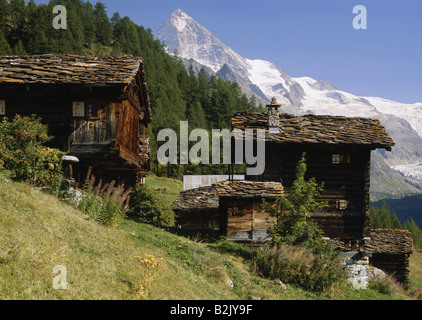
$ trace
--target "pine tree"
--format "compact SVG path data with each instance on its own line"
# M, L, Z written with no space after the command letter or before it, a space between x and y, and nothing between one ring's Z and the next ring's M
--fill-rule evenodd
M6 18L8 15L9 7L8 0L0 0L0 31L3 31L3 33L6 29Z
M372 229L391 229L392 227L391 214L388 208L388 205L386 201L382 199L381 206L382 207L376 207L370 208L370 224Z
M249 100L244 92L239 99L238 102L238 110L247 111L249 108Z
M402 229L402 227L401 223L393 209L393 213L392 211L390 222L391 220L391 228L396 229Z
M67 22L69 31L73 42L71 46L71 53L82 54L84 50L85 37L84 36L84 28L83 23L81 19L82 11L82 7L78 0L74 0L67 5Z
M25 0L10 0L9 5L9 16L8 14L9 23L8 38L10 47L14 47L17 46L19 41L26 42L27 37L28 35L29 25L26 14L27 14L26 5Z
M207 74L203 68L201 68L198 74L198 95L199 101L203 110L204 110L205 115L205 119L209 118L208 117L208 113L210 109L210 100L209 87L210 87ZM210 128L210 126L208 123L208 128Z
M2 30L0 30L0 55L11 55L12 53L12 51L8 42L4 35Z
M198 128L207 129L207 126L208 127L206 122L205 113L199 101L196 101L192 106L191 104L188 110L190 110L187 112L188 116L187 117L189 122L189 126L192 128Z
M29 39L26 48L27 53L32 54L36 54L49 52L50 48L50 44L47 38L46 34L46 30L52 29L51 28L52 15L49 11L47 6L39 6L34 9L31 9L32 13L29 18L31 26L29 33Z
M94 8L90 2L91 1L87 1L87 2L82 4L82 13L83 19L82 19L84 27L84 38L86 42L85 45L87 47L91 44L96 42L97 37L96 36L97 30L94 12Z
M249 106L248 104L249 110L255 110L256 108L257 100L255 96L256 95L251 95L250 99L249 100Z
M269 232L271 236L273 244L278 245L286 243L296 245L303 244L312 247L322 243L322 232L315 223L310 220L310 213L323 208L328 204L325 202L318 202L314 199L323 192L324 185L316 183L315 178L305 179L307 168L306 161L304 153L296 168L295 179L292 186L286 190L286 195L276 199L277 209L273 207L264 201L263 207L271 216L276 217L276 223Z
M21 40L19 40L19 42L17 44L13 49L13 53L16 55L27 55L27 54L25 50L25 49Z
M421 230L412 217L411 217L406 221L404 222L403 229L410 231L412 239L413 239L415 247L422 248L422 232Z
M102 45L107 46L111 44L113 33L112 25L108 17L106 10L106 6L100 2L96 2L94 10L94 16L96 27L96 35L97 39Z

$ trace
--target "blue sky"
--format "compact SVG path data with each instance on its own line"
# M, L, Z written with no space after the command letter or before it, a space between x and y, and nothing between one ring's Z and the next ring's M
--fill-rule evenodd
M241 0L102 0L106 5L110 16L117 11L123 16L128 16L136 23L156 31L175 9L181 9L209 30L223 42L243 56L250 59L264 59L275 63L293 77L308 76L320 80L329 80L339 89L363 96L376 96L407 103L422 102L422 0L416 0ZM352 11L355 5L364 5L367 10L367 30L355 30L351 24L355 15ZM49 2L36 0L36 3Z

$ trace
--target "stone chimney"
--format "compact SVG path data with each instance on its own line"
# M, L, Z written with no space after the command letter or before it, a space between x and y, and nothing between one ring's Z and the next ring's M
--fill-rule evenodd
M279 113L278 108L282 105L277 103L277 101L275 97L273 97L271 101L271 103L266 106L268 109L268 126L270 133L278 133L279 131Z

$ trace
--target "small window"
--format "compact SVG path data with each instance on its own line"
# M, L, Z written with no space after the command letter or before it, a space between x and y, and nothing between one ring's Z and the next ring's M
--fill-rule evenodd
M2 116L6 115L6 105L5 100L0 100L0 116Z
M87 100L86 102L85 100L86 114L87 119L98 119L100 118L100 114L101 104L100 100Z
M233 211L232 215L235 216L243 216L243 205L242 203L234 202Z
M77 101L73 102L73 117L85 117L85 106L83 101Z
M332 164L350 164L351 162L351 156L348 154L332 154Z
M336 209L343 210L347 209L348 205L348 201L346 200L337 200L336 207L338 208Z

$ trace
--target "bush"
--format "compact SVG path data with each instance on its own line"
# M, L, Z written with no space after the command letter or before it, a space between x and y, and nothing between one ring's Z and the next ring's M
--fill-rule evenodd
M109 196L101 197L97 195L93 194L84 194L83 198L80 204L79 203L78 209L92 218L96 221L102 224L112 226L119 224L123 218L125 213L122 205Z
M312 250L303 246L281 245L283 246L275 246L270 249L259 253L256 262L257 271L267 278L274 279L278 279L283 282L298 286L306 290L316 292L323 292L329 289L335 284L345 279L345 274L340 262L339 254L332 247L328 246L323 249Z
M395 292L397 287L397 283L395 281L392 276L386 275L384 276L377 276L371 279L369 282L368 288L372 290L373 290L385 295L391 295Z
M82 199L76 207L81 211L101 224L112 226L118 225L125 216L125 202L127 203L128 196L132 188L125 190L125 186L121 185L114 187L115 182L107 183L103 185L101 178L96 186L95 184L96 178L89 171L83 189Z
M136 219L142 222L149 223L154 225L166 227L170 227L174 226L175 222L174 214L170 207L168 203L159 200L155 195L152 190L145 186L138 184L132 192L130 193L129 208L127 215Z
M315 198L323 192L323 184L319 185L313 177L306 181L305 176L307 168L306 164L305 153L304 152L301 159L297 165L295 179L291 187L286 190L286 195L276 199L277 209L263 201L263 209L276 219L276 223L269 230L273 245L291 244L294 245L304 245L311 247L324 245L322 239L322 232L316 223L310 221L310 213L323 208L328 204L325 202L317 202Z
M295 180L291 187L287 189L286 195L276 199L277 209L264 202L263 207L271 216L276 217L276 223L269 231L272 241L272 248L260 253L257 258L257 268L264 276L299 286L306 290L320 292L330 289L335 283L342 281L346 278L345 272L340 263L340 251L336 250L334 246L326 243L322 237L323 232L316 223L310 219L310 213L326 206L327 202L317 202L315 198L323 192L323 184L319 185L314 178L305 179L306 167L305 152L297 166Z
M61 175L62 170L61 165L61 159L64 153L56 149L45 147L43 144L51 139L47 132L47 126L42 124L39 117L35 115L28 117L22 117L17 114L11 123L7 118L4 118L0 125L0 170L5 168L10 171L12 180L21 181L27 181L39 186L52 185Z

